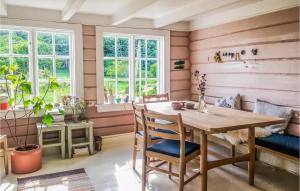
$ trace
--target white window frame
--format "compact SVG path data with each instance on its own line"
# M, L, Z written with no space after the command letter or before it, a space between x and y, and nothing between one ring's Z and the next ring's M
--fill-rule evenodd
M72 90L72 94L77 97L84 98L83 73L83 47L82 24L71 24L65 23L49 22L28 20L24 20L5 18L1 18L1 24L0 28L14 28L22 30L29 30L50 32L65 33L71 33L71 39L70 44L72 44L70 50L72 54L70 57L72 62L70 70L70 76L73 89ZM33 68L29 68L34 75L37 75L37 68L36 57L35 59L37 53L33 53L31 57L32 57L31 62L36 62L33 64L31 63L29 67L35 66ZM34 31L32 36L30 37L32 42L31 47L30 53L35 52L35 33ZM35 76L35 80L33 79L34 86L34 90L37 86L36 87L37 80L37 76ZM36 95L37 91L34 91L33 94ZM76 75L76 80L74 79Z
M127 110L131 109L131 104L104 104L104 66L103 43L103 37L108 34L120 34L118 35L123 36L130 35L132 39L133 36L144 37L154 37L160 39L160 43L159 68L158 81L161 82L159 87L158 92L163 93L170 93L170 31L166 30L143 29L125 28L109 27L97 26L96 29L96 71L97 87L97 108L98 112L118 111L123 110ZM134 63L128 65L134 65L135 57L134 52L129 50L130 57L130 63ZM134 88L129 87L129 92L131 99L134 94ZM131 76L135 76L135 69L130 67L129 71ZM129 86L134 83L134 78L130 78ZM134 47L133 40L130 40L129 47Z

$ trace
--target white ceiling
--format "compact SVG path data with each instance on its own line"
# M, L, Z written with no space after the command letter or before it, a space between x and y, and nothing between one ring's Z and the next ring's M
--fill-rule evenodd
M62 12L61 13L61 20L67 21L76 15L76 19L81 13L92 15L96 17L104 16L111 18L110 25L119 25L136 18L141 19L153 20L153 28L159 28L184 21L188 23L191 27L194 30L198 25L204 28L212 25L220 20L224 23L239 19L253 16L292 7L299 6L299 0L4 0L0 6L4 7L6 1L6 5L13 6L48 9ZM5 16L11 14L1 9L0 11L0 15ZM226 14L234 15L235 9L240 14L226 18ZM214 18L216 20L211 20L210 18Z

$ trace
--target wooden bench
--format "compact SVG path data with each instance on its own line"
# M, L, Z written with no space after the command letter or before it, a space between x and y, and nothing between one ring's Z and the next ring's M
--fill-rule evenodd
M289 123L288 127L285 132L285 133L288 137L289 135L298 136L298 139L300 139L300 111L294 111L293 116ZM255 146L257 151L263 151L268 152L274 155L285 158L286 159L294 161L299 161L299 157L300 156L296 157L292 155L277 151L273 149L263 146L256 144L256 146Z

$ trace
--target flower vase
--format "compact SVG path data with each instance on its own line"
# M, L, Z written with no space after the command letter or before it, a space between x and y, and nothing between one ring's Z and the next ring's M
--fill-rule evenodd
M199 101L198 106L198 111L202 113L207 113L208 111L207 112L207 107L204 99L204 95L199 95L199 98L198 103Z

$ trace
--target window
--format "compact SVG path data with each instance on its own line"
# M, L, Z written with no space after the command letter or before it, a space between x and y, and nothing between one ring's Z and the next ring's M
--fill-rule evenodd
M45 32L37 31L36 36L36 40L37 44L36 49L37 54L36 59L38 71L38 93L43 96L47 87L48 78L52 76L55 77L60 84L60 88L55 92L50 92L45 99L49 102L60 102L62 96L71 95L70 65L71 61L70 50L70 35L67 33L63 33Z
M125 35L126 34L105 34L103 38L103 54L104 76L104 84L105 102L108 102L107 96L111 95L115 96L117 102L126 102L126 100L139 100L144 95L157 94L160 90L160 79L158 78L160 59L159 55L161 38L153 36Z
M42 95L45 93L49 77L55 77L60 84L60 88L55 92L49 92L45 100L48 102L60 102L62 96L67 95L73 95L73 86L71 74L73 61L72 50L72 32L68 31L48 30L32 28L12 28L8 27L6 28L0 29L0 66L5 65L17 64L19 68L18 72L25 74L28 79L32 82L34 90L33 94ZM3 79L0 79L0 95L7 94Z

